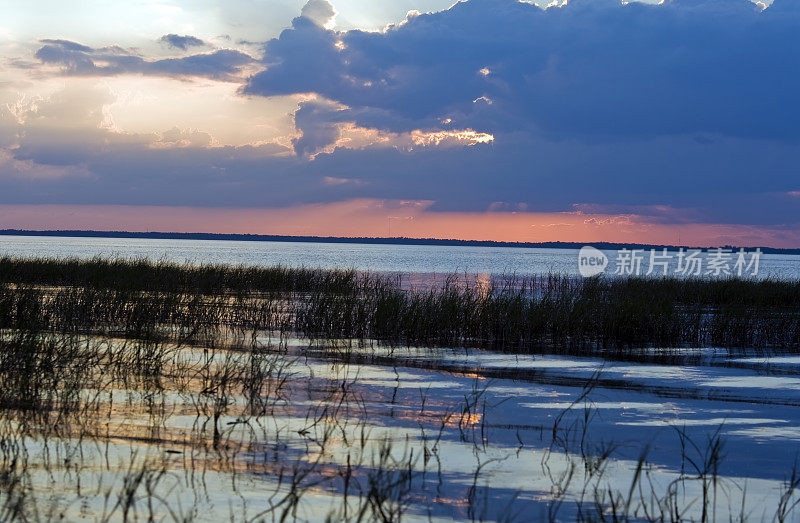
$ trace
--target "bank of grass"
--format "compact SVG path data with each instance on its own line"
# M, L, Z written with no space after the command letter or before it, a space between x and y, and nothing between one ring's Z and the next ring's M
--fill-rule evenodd
M0 258L0 328L72 333L104 333L136 338L216 339L222 331L242 336L274 331L311 339L378 340L392 345L465 346L520 352L555 351L585 352L620 351L642 347L687 347L706 346L787 351L800 349L800 281L723 279L625 278L579 278L557 275L522 278L501 278L481 286L463 277L452 276L430 290L404 288L399 277L344 270L180 264L139 260L101 259L84 260L20 259Z
M359 277L355 270L320 270L279 266L269 267L252 267L206 264L202 265L169 263L165 261L150 261L145 259L97 258L89 259L17 258L0 256L0 282L44 286L86 287L96 289L112 289L126 291L148 291L207 294L246 292L282 292L305 291L322 288L332 292L345 292L353 287Z

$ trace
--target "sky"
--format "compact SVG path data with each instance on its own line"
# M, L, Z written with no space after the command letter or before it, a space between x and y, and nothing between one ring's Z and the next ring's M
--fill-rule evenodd
M0 0L0 207L0 228L115 230L357 236L395 236L524 241L603 241L671 244L800 247L800 1L666 0L658 3L611 0L560 0L546 5L514 0L401 0L315 0L80 2Z

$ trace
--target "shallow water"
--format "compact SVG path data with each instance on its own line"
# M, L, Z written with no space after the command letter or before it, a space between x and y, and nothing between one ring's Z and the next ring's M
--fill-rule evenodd
M642 517L643 507L672 488L688 519L700 519L703 482L693 467L702 460L709 437L718 432L725 444L713 507L715 519L739 518L745 493L745 512L751 520L771 519L800 442L800 390L795 379L773 374L767 358L746 362L754 368L730 366L746 358L720 357L717 351L700 365L656 365L562 356L514 356L473 350L348 348L351 363L341 362L342 349L294 339L275 347L274 362L291 362L280 372L285 384L271 393L272 408L255 416L240 396L227 397L225 411L216 421L211 414L217 397L197 384L165 381L160 391L137 387L115 389L101 404L115 403L110 416L99 417L100 438L30 440L31 456L40 456L42 445L50 445L49 464L31 474L39 497L62 496L69 519L96 519L103 511L104 489L123 487L135 464L156 463L166 472L156 485L166 503L155 510L164 516L166 506L203 521L253 518L292 492L290 477L302 476L302 493L292 515L300 519L353 516L370 494L362 488L374 483L399 484L388 496L402 504L406 520L533 518L573 520L580 510L591 512L595 499L608 502L607 493L627 495L641 456L646 451L641 487L633 495L630 507ZM171 360L191 368L210 357L203 348L183 348ZM241 352L212 351L216 362L245 357ZM278 518L285 504L261 516ZM212 436L214 426L221 427L218 442Z

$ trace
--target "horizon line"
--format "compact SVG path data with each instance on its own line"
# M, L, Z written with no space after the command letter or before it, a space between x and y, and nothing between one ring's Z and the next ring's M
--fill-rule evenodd
M622 248L667 249L708 249L721 248L753 250L757 248L766 254L791 254L800 255L800 248L780 248L764 246L752 247L742 247L729 245L699 246L600 241L576 242L549 241L545 242L534 242L439 238L391 237L365 236L334 236L280 235L243 233L220 233L96 230L70 229L59 230L15 229L0 229L0 236L45 236L56 237L169 239L225 241L264 241L306 243L333 243L401 245L426 245L475 247L532 248L547 248L578 249L584 245L613 250Z

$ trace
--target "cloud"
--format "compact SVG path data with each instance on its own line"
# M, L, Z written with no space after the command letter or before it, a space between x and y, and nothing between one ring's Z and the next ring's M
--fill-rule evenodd
M437 13L417 14L383 32L330 31L304 17L296 18L289 29L265 45L264 70L249 79L245 93L268 96L313 92L352 109L355 123L395 131L435 128L442 119L451 118L456 125L494 132L540 131L555 135L585 136L587 140L610 136L645 137L693 133L710 133L736 137L800 139L800 105L794 102L800 87L800 66L794 58L800 48L800 12L794 0L777 0L763 12L749 0L671 0L658 5L572 0L565 6L545 9L515 0L469 0ZM364 116L384 114L367 122Z
M45 44L34 54L43 64L61 67L61 74L80 76L105 76L127 74L138 74L168 76L190 76L205 77L220 80L234 80L244 67L254 62L253 58L246 54L236 50L222 49L208 53L196 54L178 58L148 60L130 51L117 46L98 48L91 48L78 43L64 40L41 40Z
M158 40L172 48L179 49L185 51L192 47L196 47L205 46L206 44L202 39L189 35L166 34Z
M93 49L89 47L79 43L67 40L61 39L41 39L40 42L57 46L69 51L84 52L88 53L93 51Z
M785 194L797 190L795 171L796 147L792 144L770 143L738 139L720 139L708 146L688 138L662 138L635 145L588 144L575 140L550 140L521 137L519 142L479 143L472 146L429 147L407 150L393 147L343 148L316 154L314 162L283 154L276 144L260 147L206 147L209 137L197 131L174 129L155 137L131 136L102 129L63 132L40 123L26 129L13 154L16 161L31 161L38 165L80 165L93 174L86 180L67 180L46 186L17 180L0 183L1 203L92 203L267 207L299 205L361 198L432 201L431 212L477 212L506 207L539 212L588 211L648 216L661 223L682 223L687 220L723 223L772 224L800 223L797 200ZM359 183L330 183L338 179Z
M329 3L310 4L279 37L267 42L259 64L246 55L208 53L156 61L118 47L93 48L65 40L43 40L38 58L68 75L91 76L138 74L241 79L256 66L262 70L248 79L242 92L254 98L293 95L281 109L289 129L277 144L222 148L214 139L218 130L195 119L159 133L137 135L117 129L110 112L115 96L106 90L64 92L32 101L27 111L0 107L0 148L6 147L0 170L0 203L155 205L272 208L324 205L353 200L426 202L428 216L494 212L568 213L536 225L541 229L569 223L613 227L636 215L636 226L654 223L682 227L689 223L740 224L744 229L800 230L796 160L800 128L800 64L800 11L791 0L779 0L762 11L745 0L672 0L659 5L580 0L549 9L509 0L468 0L442 12L410 15L404 22L379 32L332 30ZM152 129L173 127L172 120ZM91 78L71 81L106 83ZM68 171L82 176L55 176Z
M298 109L294 114L295 129L302 135L295 138L291 141L295 151L299 155L310 155L336 142L341 135L335 114L342 111L337 105L328 102L312 101L301 102Z
M302 7L301 16L309 20L322 27L329 27L333 22L337 13L332 4L327 0L308 0L306 4Z
M315 157L320 152L334 152L337 147L355 149L362 149L376 146L393 147L398 149L409 150L433 146L440 147L485 144L493 141L494 137L487 133L477 132L471 129L452 129L428 132L417 130L408 133L391 133L381 132L369 127L359 127L353 124L353 112L338 104L322 99L315 99L301 102L294 114L295 129L300 135L292 139L292 144L297 155Z
M19 127L19 123L17 118L6 105L0 105L0 150L13 144L16 139Z
M84 168L80 166L38 164L31 160L20 161L14 158L12 154L7 151L0 149L0 179L7 178L21 180L27 182L38 182L49 183L64 178L82 177L81 178L89 177L90 173Z
M66 89L35 100L15 113L0 110L0 135L5 128L13 144L0 171L0 203L93 203L271 207L328 203L355 198L431 201L431 212L482 212L492 209L526 209L533 212L590 212L608 214L636 214L660 223L710 222L771 225L800 224L800 209L790 193L797 190L795 143L724 137L698 141L695 136L660 137L644 140L594 143L576 138L553 138L529 133L504 134L500 140L475 131L418 131L400 134L369 132L346 121L350 112L339 104L321 99L303 101L295 115L295 125L303 134L291 143L298 155L288 155L286 148L275 143L246 147L220 147L208 131L176 127L160 133L134 135L118 129L109 110L117 100L108 87L74 79ZM60 173L77 173L82 176L56 176Z
M153 142L152 146L157 147L207 147L214 144L214 139L212 135L206 132L194 129L181 129L176 126L162 133L159 140Z
M24 128L28 133L31 128L43 125L52 128L84 129L113 128L113 122L107 107L117 99L108 87L101 85L86 88L68 84L64 89L58 91L47 97L35 100L23 113Z

